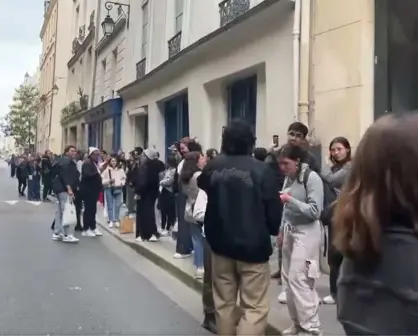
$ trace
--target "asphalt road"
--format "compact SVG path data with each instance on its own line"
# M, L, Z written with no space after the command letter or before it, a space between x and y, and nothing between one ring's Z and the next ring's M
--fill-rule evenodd
M200 299L194 292L178 283L175 279L160 271L121 243L106 234L99 238L89 238L81 237L80 244L68 244L52 241L49 228L55 211L55 204L33 204L17 197L17 180L10 178L10 171L4 162L0 162L0 331L0 335L203 335L207 334L200 326Z

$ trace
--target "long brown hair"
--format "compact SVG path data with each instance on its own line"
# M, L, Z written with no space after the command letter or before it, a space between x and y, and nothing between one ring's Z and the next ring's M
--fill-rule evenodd
M381 118L368 129L359 144L349 177L338 198L333 220L334 228L334 244L342 253L360 263L374 263L381 253L381 238L383 229L397 222L404 226L406 225L418 232L418 113L412 113L408 114L392 114Z

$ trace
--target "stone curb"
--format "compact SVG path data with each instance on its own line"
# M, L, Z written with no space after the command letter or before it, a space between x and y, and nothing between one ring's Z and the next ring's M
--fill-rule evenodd
M139 254L165 270L172 275L184 283L185 285L201 294L202 290L202 282L181 269L172 263L171 263L156 253L144 246L133 242L129 242L103 224L99 222L98 223L100 226L114 237L137 252ZM281 335L281 331L269 323L266 331L266 335Z

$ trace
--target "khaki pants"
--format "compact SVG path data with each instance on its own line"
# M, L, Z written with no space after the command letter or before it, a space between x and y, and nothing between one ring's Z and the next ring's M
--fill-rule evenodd
M270 281L270 271L268 262L256 264L243 262L231 259L212 253L212 259L213 295L215 306L218 335L264 335L267 325L267 321L269 310L269 299L268 292ZM236 305L239 292L239 306Z

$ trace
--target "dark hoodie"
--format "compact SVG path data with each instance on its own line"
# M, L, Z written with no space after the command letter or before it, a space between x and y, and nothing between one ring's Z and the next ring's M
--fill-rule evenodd
M214 253L236 260L255 263L267 262L272 252L270 235L277 235L282 212L278 206L278 195L275 186L273 173L264 163L255 159L249 155L231 155L221 154L208 162L198 180L198 186L207 193L208 200L204 223L206 239Z

